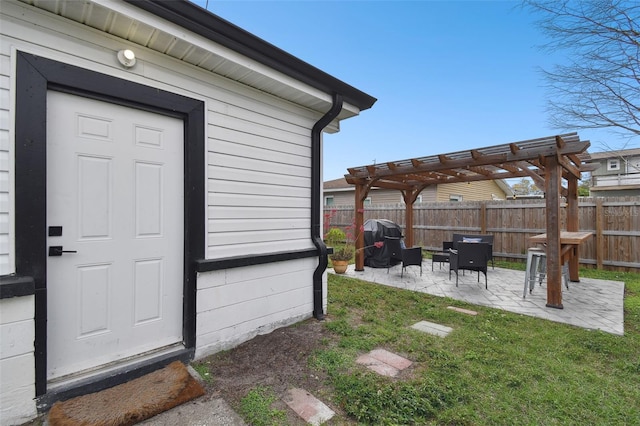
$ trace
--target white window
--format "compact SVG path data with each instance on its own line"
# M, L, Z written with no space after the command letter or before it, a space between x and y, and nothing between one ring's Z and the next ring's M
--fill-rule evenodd
M372 205L372 201L371 197L367 197L364 201L364 206L370 206Z
M608 159L607 162L607 170L610 171L620 170L620 160L616 158L617 159Z
M450 194L449 199L451 201L459 202L463 201L463 196L458 194Z
M332 196L325 196L324 199L325 202L324 203L325 206L333 206L334 204L334 197Z
M422 203L422 196L420 193L416 198L414 204L418 203ZM404 203L404 199L401 195L400 197L400 200L403 205Z

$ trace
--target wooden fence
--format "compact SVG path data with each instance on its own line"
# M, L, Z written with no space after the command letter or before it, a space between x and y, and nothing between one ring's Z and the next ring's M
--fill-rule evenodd
M440 249L443 241L450 241L453 233L488 233L494 235L493 256L511 260L526 258L527 241L530 236L546 232L545 199L527 200L464 202L433 202L414 205L414 243L428 250L436 251ZM580 263L602 269L640 272L640 197L617 197L613 198L579 198L579 231L591 231L595 235L580 247ZM405 229L405 209L403 204L366 206L364 215L366 219L389 219ZM325 233L332 227L346 228L354 224L354 206L325 206ZM566 213L564 204L561 210L561 229L566 229Z

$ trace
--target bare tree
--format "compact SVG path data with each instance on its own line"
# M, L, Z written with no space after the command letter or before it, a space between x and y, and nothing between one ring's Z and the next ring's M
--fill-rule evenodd
M551 124L559 129L611 129L630 139L640 135L640 2L619 0L578 1L572 0L523 0L523 6L540 15L539 26L548 38L548 43L541 47L550 52L562 51L568 53L568 63L556 65L552 70L542 70L548 85L550 97L548 107Z
M537 195L543 192L534 184L532 180L526 177L522 177L518 182L512 184L511 187L513 191L516 196L529 195Z

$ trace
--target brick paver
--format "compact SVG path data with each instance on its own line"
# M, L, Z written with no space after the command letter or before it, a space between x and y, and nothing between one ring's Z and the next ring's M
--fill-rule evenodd
M478 312L472 310L451 306L446 307L451 310L469 315L475 316L478 315Z
M403 370L409 367L412 363L412 361L391 352L381 349L375 349L370 352L362 355L357 358L356 363L363 365L381 375L392 377L396 376Z
M336 413L326 405L304 389L298 388L291 388L287 393L283 399L286 404L302 418L311 425L318 426L332 418Z

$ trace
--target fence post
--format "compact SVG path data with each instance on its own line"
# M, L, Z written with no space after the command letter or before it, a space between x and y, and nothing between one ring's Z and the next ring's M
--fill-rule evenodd
M480 220L481 234L486 234L487 225L486 218L486 201L482 201L481 203L480 210Z
M603 203L602 198L596 198L596 207L595 222L596 233L595 237L596 239L595 243L596 259L596 268L601 270L603 266L604 252L603 223Z

